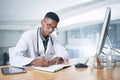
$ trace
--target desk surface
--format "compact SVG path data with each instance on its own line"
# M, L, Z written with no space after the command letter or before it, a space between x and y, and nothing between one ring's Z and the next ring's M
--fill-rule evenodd
M54 73L50 73L42 71L36 70L31 68L27 68L27 73L18 74L8 75L3 75L1 72L0 70L0 80L120 80L120 65L118 65L113 69L109 70L105 68L101 69L89 68L91 67L87 68L84 68L76 69L73 64L71 67L64 69L60 71ZM77 62L77 59L73 60L75 59L73 59L68 62L71 64L75 63L74 64Z

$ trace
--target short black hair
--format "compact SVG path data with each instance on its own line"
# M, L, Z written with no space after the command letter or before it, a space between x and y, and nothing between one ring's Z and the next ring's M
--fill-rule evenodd
M45 18L48 17L46 18L50 18L56 21L56 22L60 22L58 21L60 20L58 15L56 13L52 12L48 12L45 16Z

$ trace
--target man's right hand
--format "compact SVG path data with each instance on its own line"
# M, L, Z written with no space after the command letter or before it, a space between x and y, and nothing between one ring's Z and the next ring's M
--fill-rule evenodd
M50 65L50 62L47 60L43 58L41 59L35 59L28 65L33 66L40 66L45 67Z

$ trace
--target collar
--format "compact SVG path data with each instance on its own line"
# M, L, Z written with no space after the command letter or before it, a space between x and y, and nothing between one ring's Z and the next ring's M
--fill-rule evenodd
M43 41L47 41L49 39L49 35L48 37L44 37L42 34L41 27L40 30L40 36L42 40Z

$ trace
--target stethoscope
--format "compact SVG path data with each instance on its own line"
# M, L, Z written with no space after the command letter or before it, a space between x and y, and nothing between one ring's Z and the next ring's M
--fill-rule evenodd
M40 28L38 28L37 31L37 53L36 51L37 56L41 56L42 53L39 51L39 32ZM53 46L53 41L51 35L50 38L52 46Z

